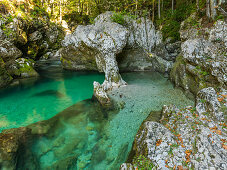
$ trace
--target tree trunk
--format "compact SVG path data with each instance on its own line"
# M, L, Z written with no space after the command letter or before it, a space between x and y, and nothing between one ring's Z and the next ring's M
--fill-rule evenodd
M172 13L173 15L174 5L174 0L172 0Z
M59 5L59 11L60 19L60 23L62 23L62 0L60 0Z
M164 8L164 5L163 0L162 1L162 12Z
M152 15L152 20L154 23L155 11L155 0L153 0L153 4Z
M199 5L199 0L196 0L197 12L201 11L200 10Z
M158 0L158 16L160 20L161 15L160 2L160 0Z
M217 11L216 7L217 5L217 1L215 0L207 0L206 3L206 14L208 18L210 18L215 19L215 18L217 15Z

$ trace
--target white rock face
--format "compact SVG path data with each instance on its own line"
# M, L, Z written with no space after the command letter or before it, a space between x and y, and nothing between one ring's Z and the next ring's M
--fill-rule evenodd
M95 24L85 26L79 25L73 33L66 36L62 44L63 46L63 50L60 50L61 52L63 66L65 66L69 69L77 70L82 68L83 69L91 70L96 69L93 64L93 60L95 60L98 70L105 73L105 80L102 86L104 91L112 89L114 87L118 87L122 85L126 85L126 83L121 77L116 59L116 55L122 52L125 47L130 48L139 47L143 49L147 54L151 52L154 48L162 42L162 37L160 32L156 31L152 21L142 18L136 21L128 17L124 18L125 22L124 26L112 21L113 12L107 12L100 15L95 19ZM81 60L91 61L89 63L81 62Z
M214 88L210 87L209 88L205 88L199 91L197 95L196 106L196 110L197 108L198 113L203 113L208 112L214 116L215 116L216 119L224 121L224 115L222 111L220 111L221 105L219 101L218 102L218 97L217 93ZM225 102L224 104L226 108L227 108L227 106ZM225 100L226 100L226 98L222 99Z
M126 28L118 24L111 21L110 17L112 14L111 12L107 12L100 15L95 19L95 24L86 26L78 26L74 33L70 35L67 35L63 42L63 46L66 47L72 44L76 49L84 43L86 46L99 52L100 55L95 56L97 66L99 70L105 72L105 80L103 84L104 89L106 90L126 84L122 79L120 75L116 60L116 54L120 53L126 45L129 32Z
M93 84L94 88L94 95L100 103L104 106L106 106L110 104L110 100L107 94L103 88L99 83L95 81Z
M127 26L128 24L128 29L130 30L130 34L128 38L128 46L133 47L137 45L141 47L148 52L150 52L151 53L154 48L162 42L162 36L160 32L156 30L151 20L145 18L141 18L137 20L133 20L129 18L126 18Z

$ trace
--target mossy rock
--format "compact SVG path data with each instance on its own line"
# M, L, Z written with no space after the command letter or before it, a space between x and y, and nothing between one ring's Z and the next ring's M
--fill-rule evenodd
M61 49L60 51L62 58L61 56L61 60L63 68L71 70L98 70L96 63L96 59L95 56L98 55L98 51L87 46L83 43L77 48L75 48L75 47L71 45L67 47Z
M33 65L34 67L34 61L31 59L20 58L16 60L16 68L18 68L13 71L14 76L22 78L34 77L38 76L38 73L34 70Z
M198 65L194 66L186 62L182 56L178 56L176 61L174 64L173 68L170 73L170 78L174 83L177 87L181 87L186 91L188 91L195 95L196 95L198 91L204 88L211 87L219 87L221 86L216 77L213 76L207 68L202 68L202 67Z
M10 75L6 70L5 68L5 64L2 58L0 56L0 88L5 86L9 84L12 80L13 79Z

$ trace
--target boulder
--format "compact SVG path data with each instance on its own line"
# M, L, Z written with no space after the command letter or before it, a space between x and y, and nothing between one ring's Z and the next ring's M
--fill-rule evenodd
M11 82L12 78L12 75L11 77L10 73L12 66L15 62L16 58L20 57L22 55L21 51L10 42L7 40L6 39L2 40L0 38L0 87L2 87L7 85Z
M36 41L41 40L43 37L41 32L40 31L36 31L32 33L29 35L29 41L33 42Z
M16 77L22 78L37 77L38 75L38 73L34 70L34 66L35 64L34 60L30 59L20 58L15 60L15 64L11 72L11 75L14 75Z
M11 60L18 58L22 55L22 52L10 42L9 41L5 39L6 40L0 40L0 55L1 57L5 62Z
M107 94L103 88L98 82L94 82L93 84L94 88L94 93L93 93L94 95L100 103L104 106L109 106L111 103L109 98Z
M223 121L211 119L212 116L203 112L197 112L195 108L189 106L180 110L175 106L164 106L162 113L162 124L147 120L143 122L135 138L130 159L127 164L125 163L121 165L121 170L128 169L136 169L150 166L148 169L188 169L192 168L199 169L227 169L227 162L226 138L227 136L225 128L226 124ZM209 88L200 93L208 92L207 99L210 95L211 99L208 102L212 105L204 104L205 111L206 110L214 106L217 101L212 97L216 97L213 89Z

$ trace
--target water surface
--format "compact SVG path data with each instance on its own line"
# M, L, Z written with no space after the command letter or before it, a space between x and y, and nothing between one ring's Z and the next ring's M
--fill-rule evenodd
M42 120L46 120L52 117L61 111L79 101L91 98L93 93L93 81L97 81L102 83L104 79L104 75L98 73L78 72L63 71L57 73L49 72L41 73L41 75L38 79L34 79L23 80L21 84L7 89L0 90L0 132L4 129L15 128L28 125L35 122Z
M3 128L17 127L41 120L46 120L27 126L32 129L32 137L26 144L20 155L16 168L22 170L26 169L49 170L53 169L86 170L117 170L121 164L126 161L129 152L130 152L134 138L143 120L153 111L160 111L163 105L175 104L181 107L194 104L194 102L188 99L181 90L175 89L169 80L158 73L146 72L125 73L121 74L123 78L129 85L112 91L111 97L121 105L121 109L112 108L110 109L101 107L96 101L89 99L92 95L93 89L92 84L94 80L103 81L104 76L96 73L78 73L66 72L60 76L52 75L47 75L31 85L25 84L2 92L0 106L5 119L3 123L8 121ZM160 114L150 116L157 122L160 118Z

